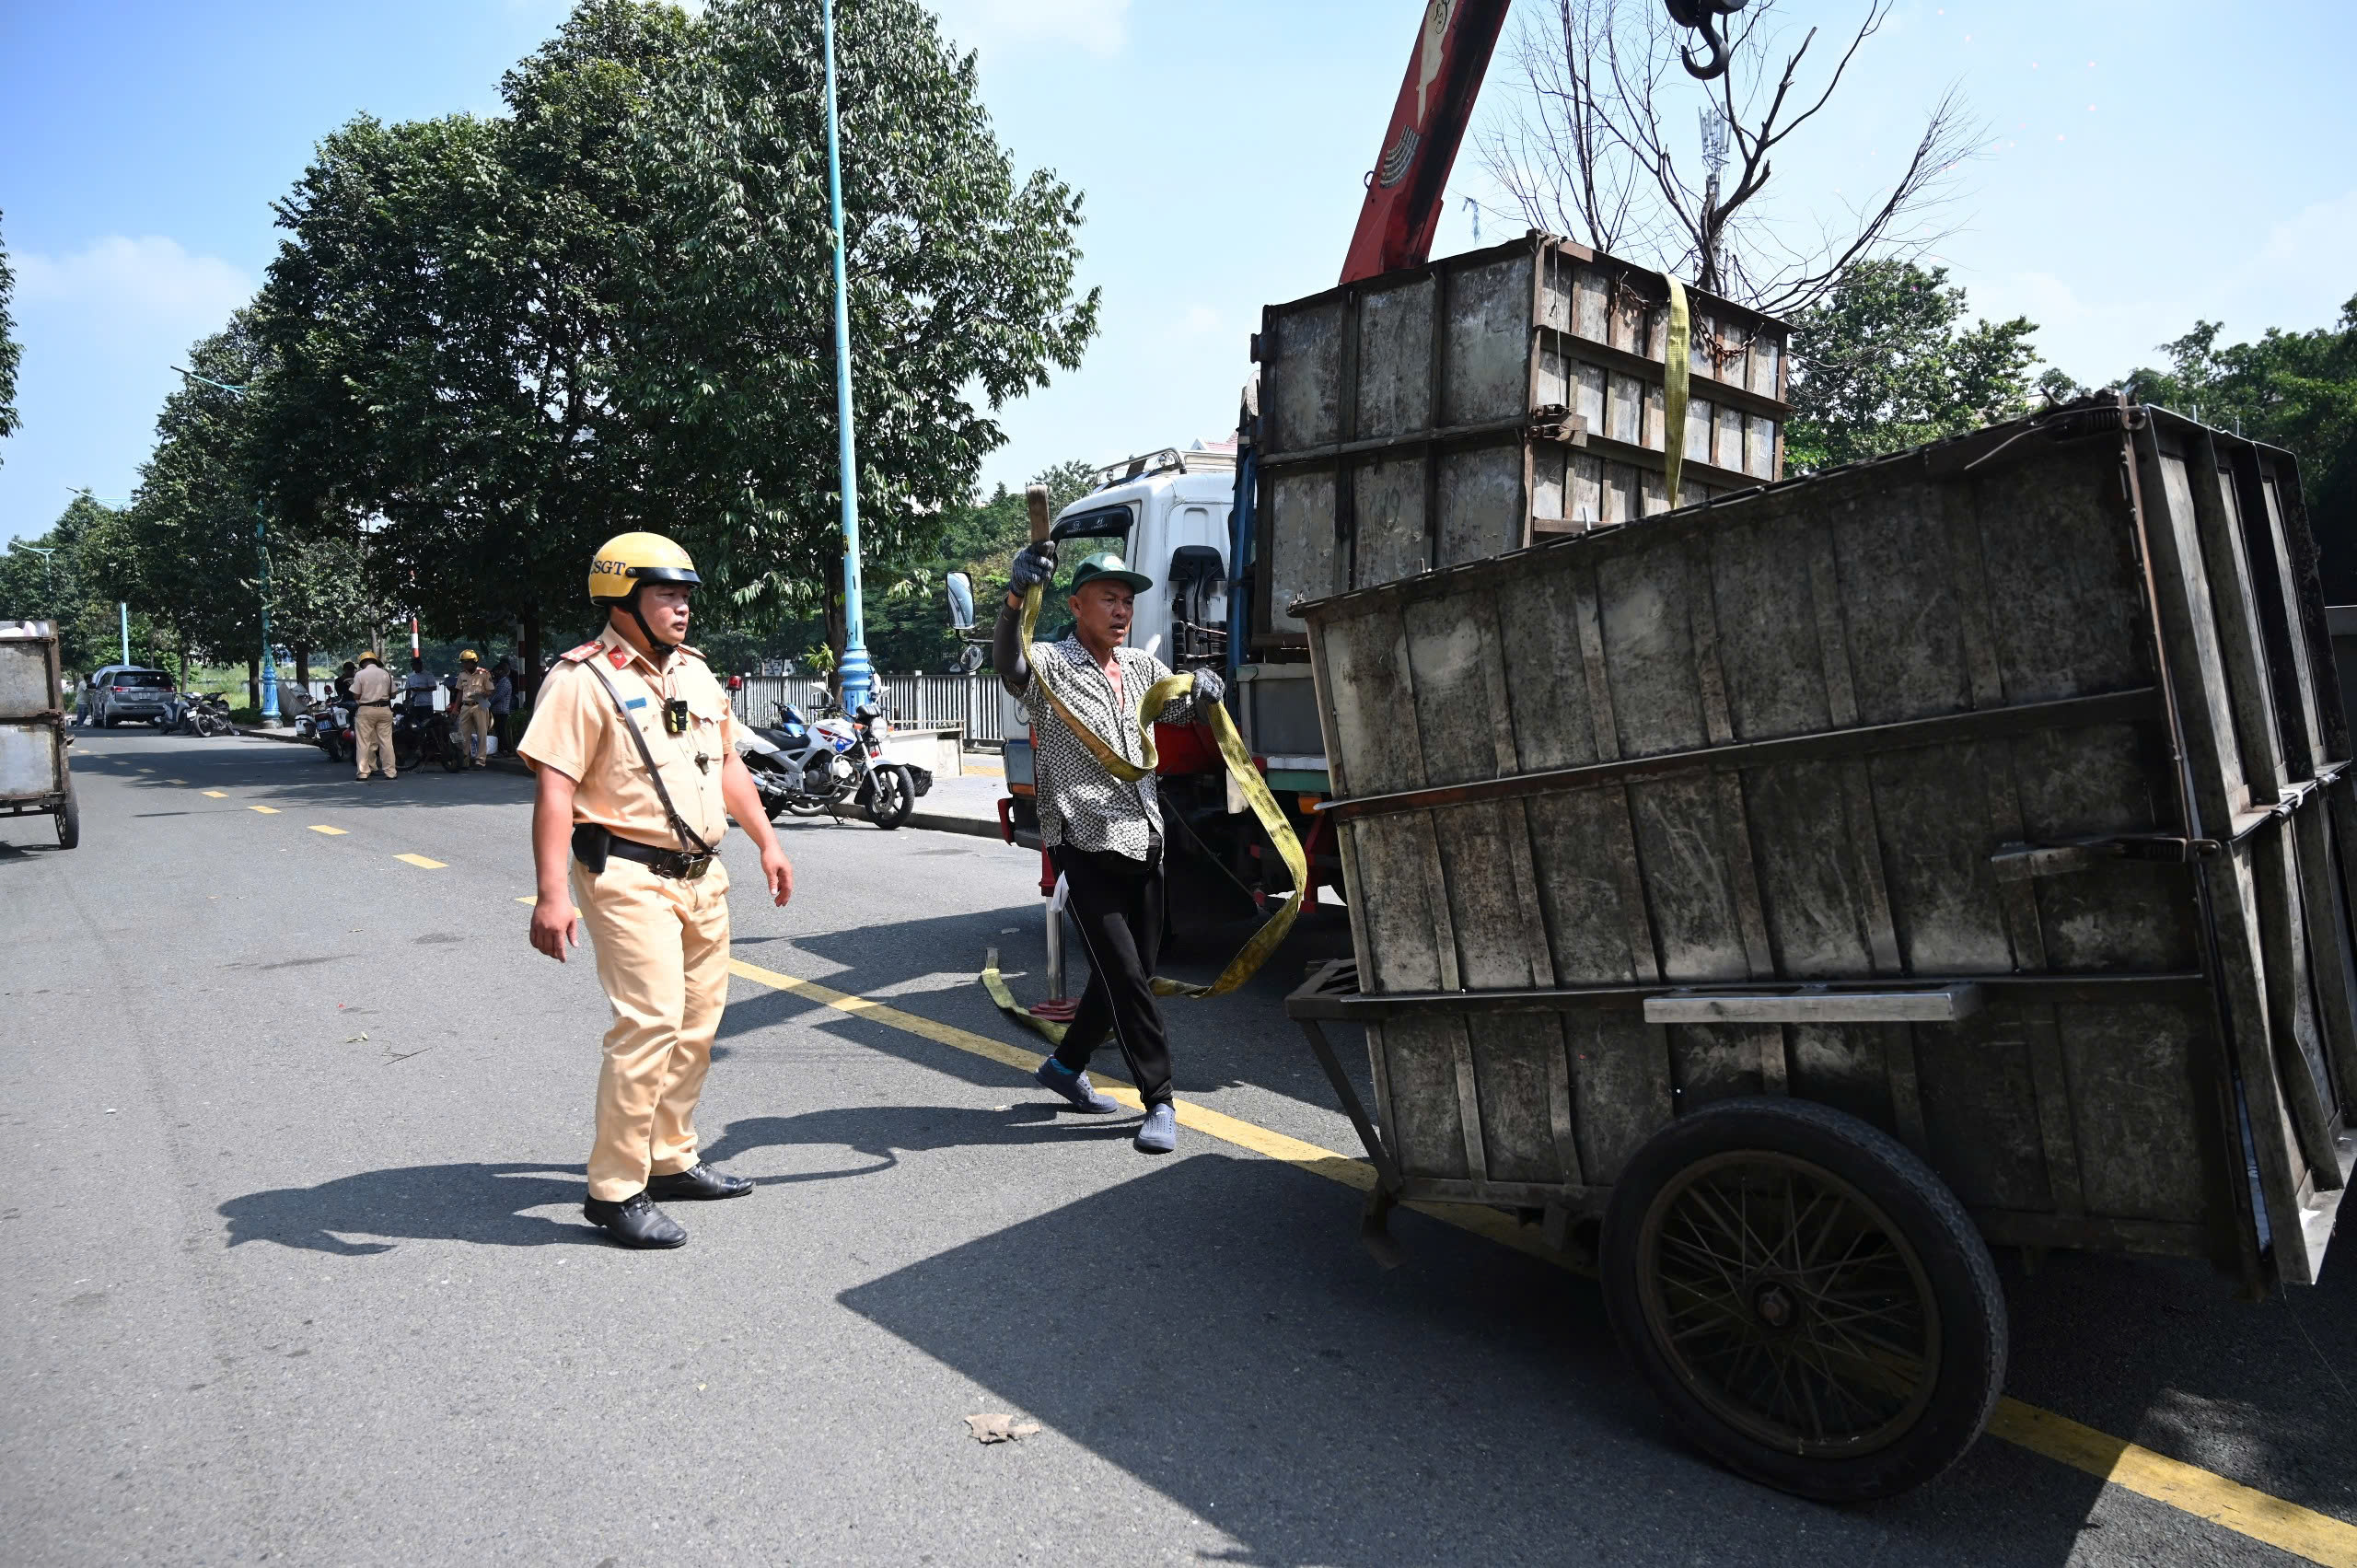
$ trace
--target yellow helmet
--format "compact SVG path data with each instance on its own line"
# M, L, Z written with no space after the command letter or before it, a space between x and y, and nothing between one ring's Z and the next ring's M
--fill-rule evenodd
M479 662L479 656L476 651L470 648L461 651L459 656L461 662Z
M686 551L669 538L650 532L633 531L613 537L598 549L588 575L588 597L595 605L622 604L643 584L653 582L697 586L701 580Z
M375 661L382 664L381 656L375 650L371 649L361 653L358 656L360 662Z

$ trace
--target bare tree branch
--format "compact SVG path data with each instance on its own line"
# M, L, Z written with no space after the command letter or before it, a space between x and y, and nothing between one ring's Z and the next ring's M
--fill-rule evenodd
M1727 38L1732 66L1719 81L1690 88L1678 64L1678 38L1655 0L1557 0L1550 15L1523 17L1512 50L1521 87L1508 111L1492 116L1478 140L1484 170L1527 224L1568 234L1600 250L1690 276L1705 290L1772 313L1789 314L1825 297L1847 269L1867 258L1922 255L1953 229L1941 221L1957 193L1959 165L1978 153L1982 132L1953 88L1931 110L1898 179L1834 218L1782 212L1771 194L1778 156L1802 129L1819 117L1889 15L1893 0L1865 0L1864 17L1821 77L1810 67L1817 29L1811 28L1787 54L1778 47L1777 0L1753 0ZM1702 179L1678 116L1688 109L1714 110L1726 123L1731 154L1724 180Z

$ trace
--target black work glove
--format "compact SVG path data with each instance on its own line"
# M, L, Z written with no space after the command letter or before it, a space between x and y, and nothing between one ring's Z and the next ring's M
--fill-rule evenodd
M1057 563L1056 544L1052 541L1039 541L1028 545L1015 556L1011 571L1010 590L1019 596L1034 586L1044 586L1052 578Z
M1208 668L1200 668L1194 671L1193 697L1199 706L1207 707L1220 703L1225 691L1225 681L1217 672Z

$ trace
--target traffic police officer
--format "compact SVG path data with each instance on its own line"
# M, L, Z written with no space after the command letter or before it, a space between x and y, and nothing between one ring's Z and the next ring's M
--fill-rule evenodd
M375 650L363 652L351 685L358 779L366 782L379 761L388 780L398 776L393 739L390 701L394 689L392 678Z
M547 676L518 750L538 778L533 833L539 888L529 935L535 948L563 962L586 921L614 1021L605 1037L585 1215L627 1248L678 1248L688 1236L654 1201L731 1198L750 1191L750 1183L700 1164L693 1116L726 997L729 958L728 877L715 852L733 815L758 843L764 878L777 906L790 899L793 875L735 747L737 726L726 697L697 651L685 646L691 590L701 581L686 551L664 536L633 531L608 540L590 565L589 598L609 612L603 634L563 656Z
M466 648L460 655L460 667L456 688L459 703L459 728L463 749L472 767L486 767L485 742L492 729L491 701L495 684L492 674L480 667L477 651Z

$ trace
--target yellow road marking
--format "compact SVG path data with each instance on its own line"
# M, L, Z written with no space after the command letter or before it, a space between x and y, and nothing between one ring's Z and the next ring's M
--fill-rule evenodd
M2262 1493L2014 1399L2003 1398L1986 1430L1991 1434L2145 1497L2331 1568L2357 1568L2357 1526ZM732 958L729 970L741 978L809 998L851 1016L867 1018L1029 1074L1044 1058L1028 1050L828 986ZM1363 1191L1374 1189L1376 1176L1369 1163L1179 1099L1174 1104L1180 1125ZM1465 1205L1407 1205L1421 1213L1567 1269L1571 1263L1527 1227L1493 1210ZM1099 1090L1134 1110L1143 1105L1133 1087L1107 1082Z
M154 771L152 768L145 767L138 767L135 771L140 773L146 774L152 774Z
M526 905L536 906L538 900L536 895L527 895L517 898L516 901Z
M430 869L445 868L447 864L421 854L411 853L404 853L394 855L396 859L419 867Z
M348 830L324 824L313 824L309 826L309 830L325 835L333 836L345 836Z
M1992 1434L2135 1493L2329 1568L2357 1568L2357 1526L2262 1493L2008 1397L2001 1400L1987 1430Z
M206 796L216 799L226 798L226 792L217 790L209 789L200 792Z
M164 782L173 784L185 785L190 782L182 778L168 778Z
M249 807L251 811L261 814L281 814L278 808L261 805L255 805Z

